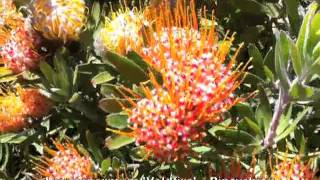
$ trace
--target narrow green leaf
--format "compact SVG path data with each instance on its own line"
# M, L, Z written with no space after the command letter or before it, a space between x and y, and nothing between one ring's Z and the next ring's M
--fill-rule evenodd
M308 108L298 114L294 121L291 124L290 122L290 126L282 133L276 136L278 137L275 138L275 142L279 142L281 140L285 138L291 133L294 131L297 125L304 117L311 108Z
M267 133L270 125L273 114L270 103L269 102L268 98L263 88L264 87L259 86L259 96L260 102L256 110L255 115L257 121L260 128L260 129L264 129L264 132Z
M0 143L7 143L11 140L18 136L18 134L12 133L6 133L8 134L4 134L0 135Z
M115 150L132 143L136 140L135 139L131 137L119 135L115 135L113 136L109 136L106 140L106 146L111 150Z
M296 33L294 34L298 33L300 24L300 19L298 11L300 3L299 0L284 0L285 6L286 6L286 10L289 20L291 27L292 32Z
M318 4L314 2L315 3L310 4L309 8L308 6L308 11L305 16L300 29L297 41L296 43L300 53L302 57L300 58L305 59L307 58L306 56L307 42L309 38L309 33L310 29L311 19L315 13L318 7Z
M255 132L255 135L257 135L261 137L262 139L263 135L263 132L261 131L259 126L255 122L248 118L246 118L245 117L244 122L246 122L249 128Z
M101 152L100 148L97 142L96 143L96 139L88 129L86 132L86 138L89 146L91 150L93 155L98 162L101 162L103 158L103 156Z
M104 111L108 113L116 113L122 111L122 107L121 104L125 105L126 107L130 106L130 105L127 100L119 98L105 98L99 101L99 108L100 108Z
M121 162L120 159L116 158L118 157L113 157L112 162L112 168L115 170L119 170L121 166Z
M111 158L106 158L108 159L104 159L101 164L101 171L103 175L107 175L106 174L111 166Z
M113 128L122 129L126 128L128 124L127 122L128 116L124 114L120 114L118 113L116 114L112 114L108 115L106 121L108 126L112 127Z
M91 16L95 22L96 27L97 26L100 20L100 11L101 13L100 5L99 1L95 1L92 6L91 15Z
M289 91L289 93L290 97L294 100L303 101L305 99L307 99L313 96L314 94L315 93L313 88L309 86L306 86L301 84L297 81L295 81L292 85Z
M253 58L253 61L252 61L254 68L255 74L262 78L263 80L265 77L265 75L263 69L263 58L260 52L256 46L252 44L250 44L248 48L249 56Z
M138 83L144 81L145 81L148 79L147 75L143 70L142 68L141 68L131 60L125 57L110 51L106 53L106 59L104 59L104 60L109 62L114 65L119 73L129 81L132 83Z
M285 89L288 89L289 87L290 81L288 77L287 66L288 68L289 52L289 41L287 35L282 31L281 30L279 39L277 41L275 49L275 68L277 75L279 78L281 87Z
M105 71L103 72L102 72L96 75L91 81L94 86L97 85L112 81L114 78L109 72Z
M300 77L302 73L303 68L301 56L299 51L298 48L293 41L290 41L291 47L290 51L291 53L292 62L294 70L298 77Z
M54 80L55 72L51 66L46 62L45 61L41 61L39 67L41 71L42 72L49 83L54 84Z
M214 133L219 137L223 139L229 143L233 143L238 144L238 143L247 144L254 144L258 143L258 140L254 137L248 133L244 131L232 129L227 129L223 130L219 130Z
M280 119L278 127L276 131L276 134L280 134L283 133L284 130L288 128L289 124L292 114L292 105L291 103L288 109L288 110L285 115L283 113Z

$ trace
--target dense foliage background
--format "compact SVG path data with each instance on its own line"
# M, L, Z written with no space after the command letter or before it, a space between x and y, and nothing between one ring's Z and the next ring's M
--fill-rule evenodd
M82 153L92 158L97 177L137 178L150 176L155 177L171 176L204 178L214 174L213 169L218 172L224 167L230 167L230 163L235 160L240 161L243 169L249 169L255 160L254 170L256 175L270 174L277 159L292 158L298 156L310 164L316 175L320 164L320 136L319 129L320 120L319 101L320 93L319 78L320 70L318 49L320 21L317 7L312 13L311 1L299 0L196 0L196 6L198 10L206 5L208 19L214 14L219 38L223 39L227 31L236 33L234 44L245 43L236 60L245 63L251 59L250 66L243 83L236 93L243 94L256 93L245 102L239 103L222 116L224 120L219 124L206 124L207 135L200 144L194 143L192 149L195 155L190 155L187 160L173 163L162 163L147 157L143 149L134 145L134 139L116 135L105 128L124 129L127 125L127 117L117 102L121 95L117 90L121 85L134 89L138 88L135 84L147 80L147 69L143 69L143 62L135 54L131 54L126 58L117 54L101 57L94 51L94 36L102 25L106 16L110 16L110 4L114 10L120 7L119 1L87 0L88 14L87 24L78 41L69 41L65 43L47 40L44 43L46 55L38 70L15 75L11 74L6 71L0 71L0 80L3 88L13 87L17 83L27 86L40 88L55 104L49 115L41 119L30 119L31 126L19 132L4 133L0 135L0 177L4 179L30 179L36 172L35 167L44 151L44 145L52 146L52 139L62 141L67 139L73 142ZM15 4L26 17L30 12L29 7L32 2L25 0L16 0ZM150 2L127 1L128 7L137 6L157 5L159 1L154 0ZM271 127L276 132L274 145L266 146L265 140ZM280 122L278 126L271 123L276 113Z

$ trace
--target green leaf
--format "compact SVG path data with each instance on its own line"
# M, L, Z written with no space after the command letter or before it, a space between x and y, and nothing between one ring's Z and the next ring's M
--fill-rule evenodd
M100 5L99 1L95 1L92 6L91 15L91 16L95 22L96 27L97 26L100 20L100 14L101 12Z
M302 59L306 59L307 58L306 56L307 46L307 42L309 38L309 33L310 29L311 19L315 13L318 7L318 4L314 2L315 3L310 4L309 8L308 6L308 11L305 16L299 32L298 38L296 43L300 53L301 53L302 57Z
M141 56L134 51L129 51L131 52L128 52L126 56L130 59L134 61L134 63L136 63L138 65L146 72L148 71L149 67L148 63L147 63L143 60Z
M298 76L299 77L301 76L303 68L303 65L300 52L299 52L298 48L293 41L289 41L291 45L290 51L291 53L293 67L295 72Z
M41 61L39 67L41 71L44 75L47 80L50 84L54 84L54 80L55 72L51 66L46 62L45 61Z
M127 127L128 123L127 121L128 117L128 116L124 114L120 114L118 113L116 114L112 114L108 115L106 121L108 126L113 127L111 128L123 129Z
M55 86L59 88L64 91L63 92L65 97L69 97L71 96L72 84L72 79L73 79L71 70L69 68L64 59L64 55L66 54L66 50L64 49L62 49L56 52L56 53L53 61L56 72L53 77Z
M130 150L130 156L132 160L140 162L145 161L148 156L147 150L142 146L138 147L136 147Z
M94 134L93 136L92 134L88 129L86 132L86 138L89 146L91 150L93 155L98 162L101 162L103 158L103 156L101 152L100 148L97 142L95 141L97 140L95 136L94 138Z
M252 44L250 44L248 48L249 56L253 58L253 61L252 61L254 68L255 74L262 78L263 80L265 77L265 75L263 69L264 69L263 66L263 58L260 52L256 46Z
M254 131L256 136L257 135L261 137L262 139L263 137L263 133L257 123L256 123L250 119L246 117L244 120L244 122L246 122L249 128Z
M317 44L320 40L320 36L319 32L320 26L320 14L318 13L314 15L311 20L312 20L310 25L309 34L307 41L307 46L306 48L307 52L307 56L305 56L309 58L305 60L309 60L308 63L308 65L313 64L311 63L315 62L313 61L319 57L313 57L312 55ZM315 55L317 55L316 53Z
M312 108L308 108L303 111L299 113L298 114L294 121L291 123L290 124L287 129L286 129L280 134L276 136L275 141L275 142L279 142L281 140L285 138L291 133L294 131L297 125L304 117L311 109Z
M135 138L130 137L121 135L115 135L113 136L109 136L106 140L106 146L111 150L115 150L132 143L135 141Z
M290 97L294 100L301 101L306 100L314 95L314 93L315 93L313 88L309 86L306 86L299 83L301 82L295 81L294 82L291 87L289 91L289 93Z
M106 158L108 159L104 159L101 164L101 171L103 175L107 175L106 174L111 166L111 158Z
M115 78L107 71L103 71L105 72L102 72L96 75L91 81L94 86L97 85L105 83L113 80Z
M289 52L289 40L286 34L282 31L281 30L279 39L277 41L275 49L275 68L278 78L279 76L280 82L280 86L284 89L288 89L289 87L290 81L288 77L287 66L288 68Z
M255 119L254 111L253 113L252 109L249 104L243 103L237 103L239 104L235 105L235 108L239 114L242 118L246 118L246 117L253 120Z
M235 7L240 9L241 11L257 15L266 14L267 14L272 17L276 16L278 14L276 14L268 8L270 7L264 5L264 4L257 2L259 1L253 0L240 0L242 1L236 0L231 0L231 2L234 6Z
M131 60L125 57L120 55L113 52L108 51L106 54L106 59L103 60L106 61L107 61L114 65L119 73L125 78L132 83L138 83L144 81L145 81L148 79L147 75L143 70L142 68L141 68Z
M8 133L0 135L0 143L6 143L10 142L10 141L18 136L18 134L12 133Z
M101 94L106 97L120 97L122 96L120 92L119 94L119 87L115 86L117 85L109 84L102 84L100 90Z
M1 152L0 166L0 170L5 170L7 165L9 161L10 154L9 145L7 144L0 144Z
M249 145L247 144L254 144L258 143L258 140L254 137L248 133L244 131L240 130L230 129L226 129L224 130L219 130L215 132L216 135L224 140L229 143L239 144L238 143Z
M129 105L128 101L126 99L116 98L105 98L99 101L99 108L108 113L117 113L121 111L122 111L122 109L121 102L124 106L128 107Z
M300 19L298 11L300 2L298 1L300 0L284 0L284 2L286 6L286 12L287 12L291 27L292 33L293 31L296 35L298 33L300 24Z
M264 87L259 86L259 96L260 102L256 110L255 115L257 121L259 125L260 129L264 129L264 133L267 133L270 125L273 114L270 103L269 102L268 98L263 88Z
M287 129L288 126L292 115L292 109L293 105L291 103L290 105L286 114L287 115L282 114L280 118L279 124L276 131L276 134L280 134L283 133L284 130Z
M118 157L113 157L112 162L112 168L115 170L119 170L121 166L121 162L120 159L116 158Z

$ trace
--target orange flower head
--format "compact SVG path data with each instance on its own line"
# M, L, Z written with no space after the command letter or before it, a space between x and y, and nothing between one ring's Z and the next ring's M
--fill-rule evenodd
M94 178L95 174L93 172L93 165L92 161L89 157L81 155L78 150L74 146L74 145L70 143L66 143L62 144L58 142L54 142L55 146L57 150L54 150L47 147L46 150L49 156L43 157L42 163L37 166L37 170L41 177L51 180L56 179L87 179Z
M306 164L302 161L301 161L299 157L294 158L296 159L289 159L287 158L283 161L275 165L275 166L272 170L272 178L276 180L298 180L302 179L307 180L311 180L313 179L315 175L314 173L308 164Z
M182 0L178 0L175 10L172 11L170 7L166 4L162 5L157 12L149 11L149 15L154 18L154 23L146 31L145 38L139 40L146 41L147 46L142 48L138 47L134 49L150 66L161 74L163 83L159 83L153 73L150 73L150 78L154 89L150 91L149 87L141 86L146 97L136 103L133 99L127 98L133 107L132 109L125 108L128 110L131 133L124 133L136 138L137 145L145 145L147 149L154 154L156 158L162 161L174 161L185 158L187 154L189 154L191 142L199 141L205 136L204 127L207 122L219 122L221 118L221 114L240 101L244 101L244 98L238 97L234 93L241 83L241 76L245 67L239 70L239 66L234 65L238 49L236 53L228 62L226 60L233 41L233 37L218 42L214 28L198 28L198 23L194 6L194 1L191 1L191 7L187 7Z
M195 115L184 107L172 103L168 93L164 91L160 92L153 90L151 93L152 97L149 99L143 99L138 102L136 107L131 111L131 115L127 121L133 126L131 128L136 136L136 144L145 146L147 150L153 153L154 157L161 161L169 162L184 159L189 154L190 148L189 143L192 141L197 141L201 139L205 136L203 125L197 125L195 119L196 119Z
M18 87L16 92L8 91L10 92L1 92L0 95L0 133L15 131L20 130L28 125L27 120L28 117L36 118L40 118L48 114L49 111L52 106L51 102L36 89L29 88L25 89Z
M87 8L84 0L35 0L33 4L33 16L34 14L33 22L35 29L39 30L47 38L53 40L61 40L65 43L70 40L78 40L79 36L83 29L85 25L87 18L86 19L87 13Z
M4 64L15 73L19 73L28 70L33 70L37 68L42 58L37 52L40 47L40 38L36 32L29 26L28 21L26 21L24 25L13 30L11 32L7 40L2 46L0 50L0 55Z

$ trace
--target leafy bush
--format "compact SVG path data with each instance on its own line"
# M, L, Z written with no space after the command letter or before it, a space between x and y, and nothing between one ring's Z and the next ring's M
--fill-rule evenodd
M55 178L113 178L122 179L175 177L184 178L267 178L278 179L299 177L303 179L312 179L317 177L319 169L319 137L319 98L320 94L319 77L319 40L320 16L318 3L300 0L214 0L192 1L175 0L167 1L134 1L32 0L6 1L0 3L0 84L0 177L4 179Z

